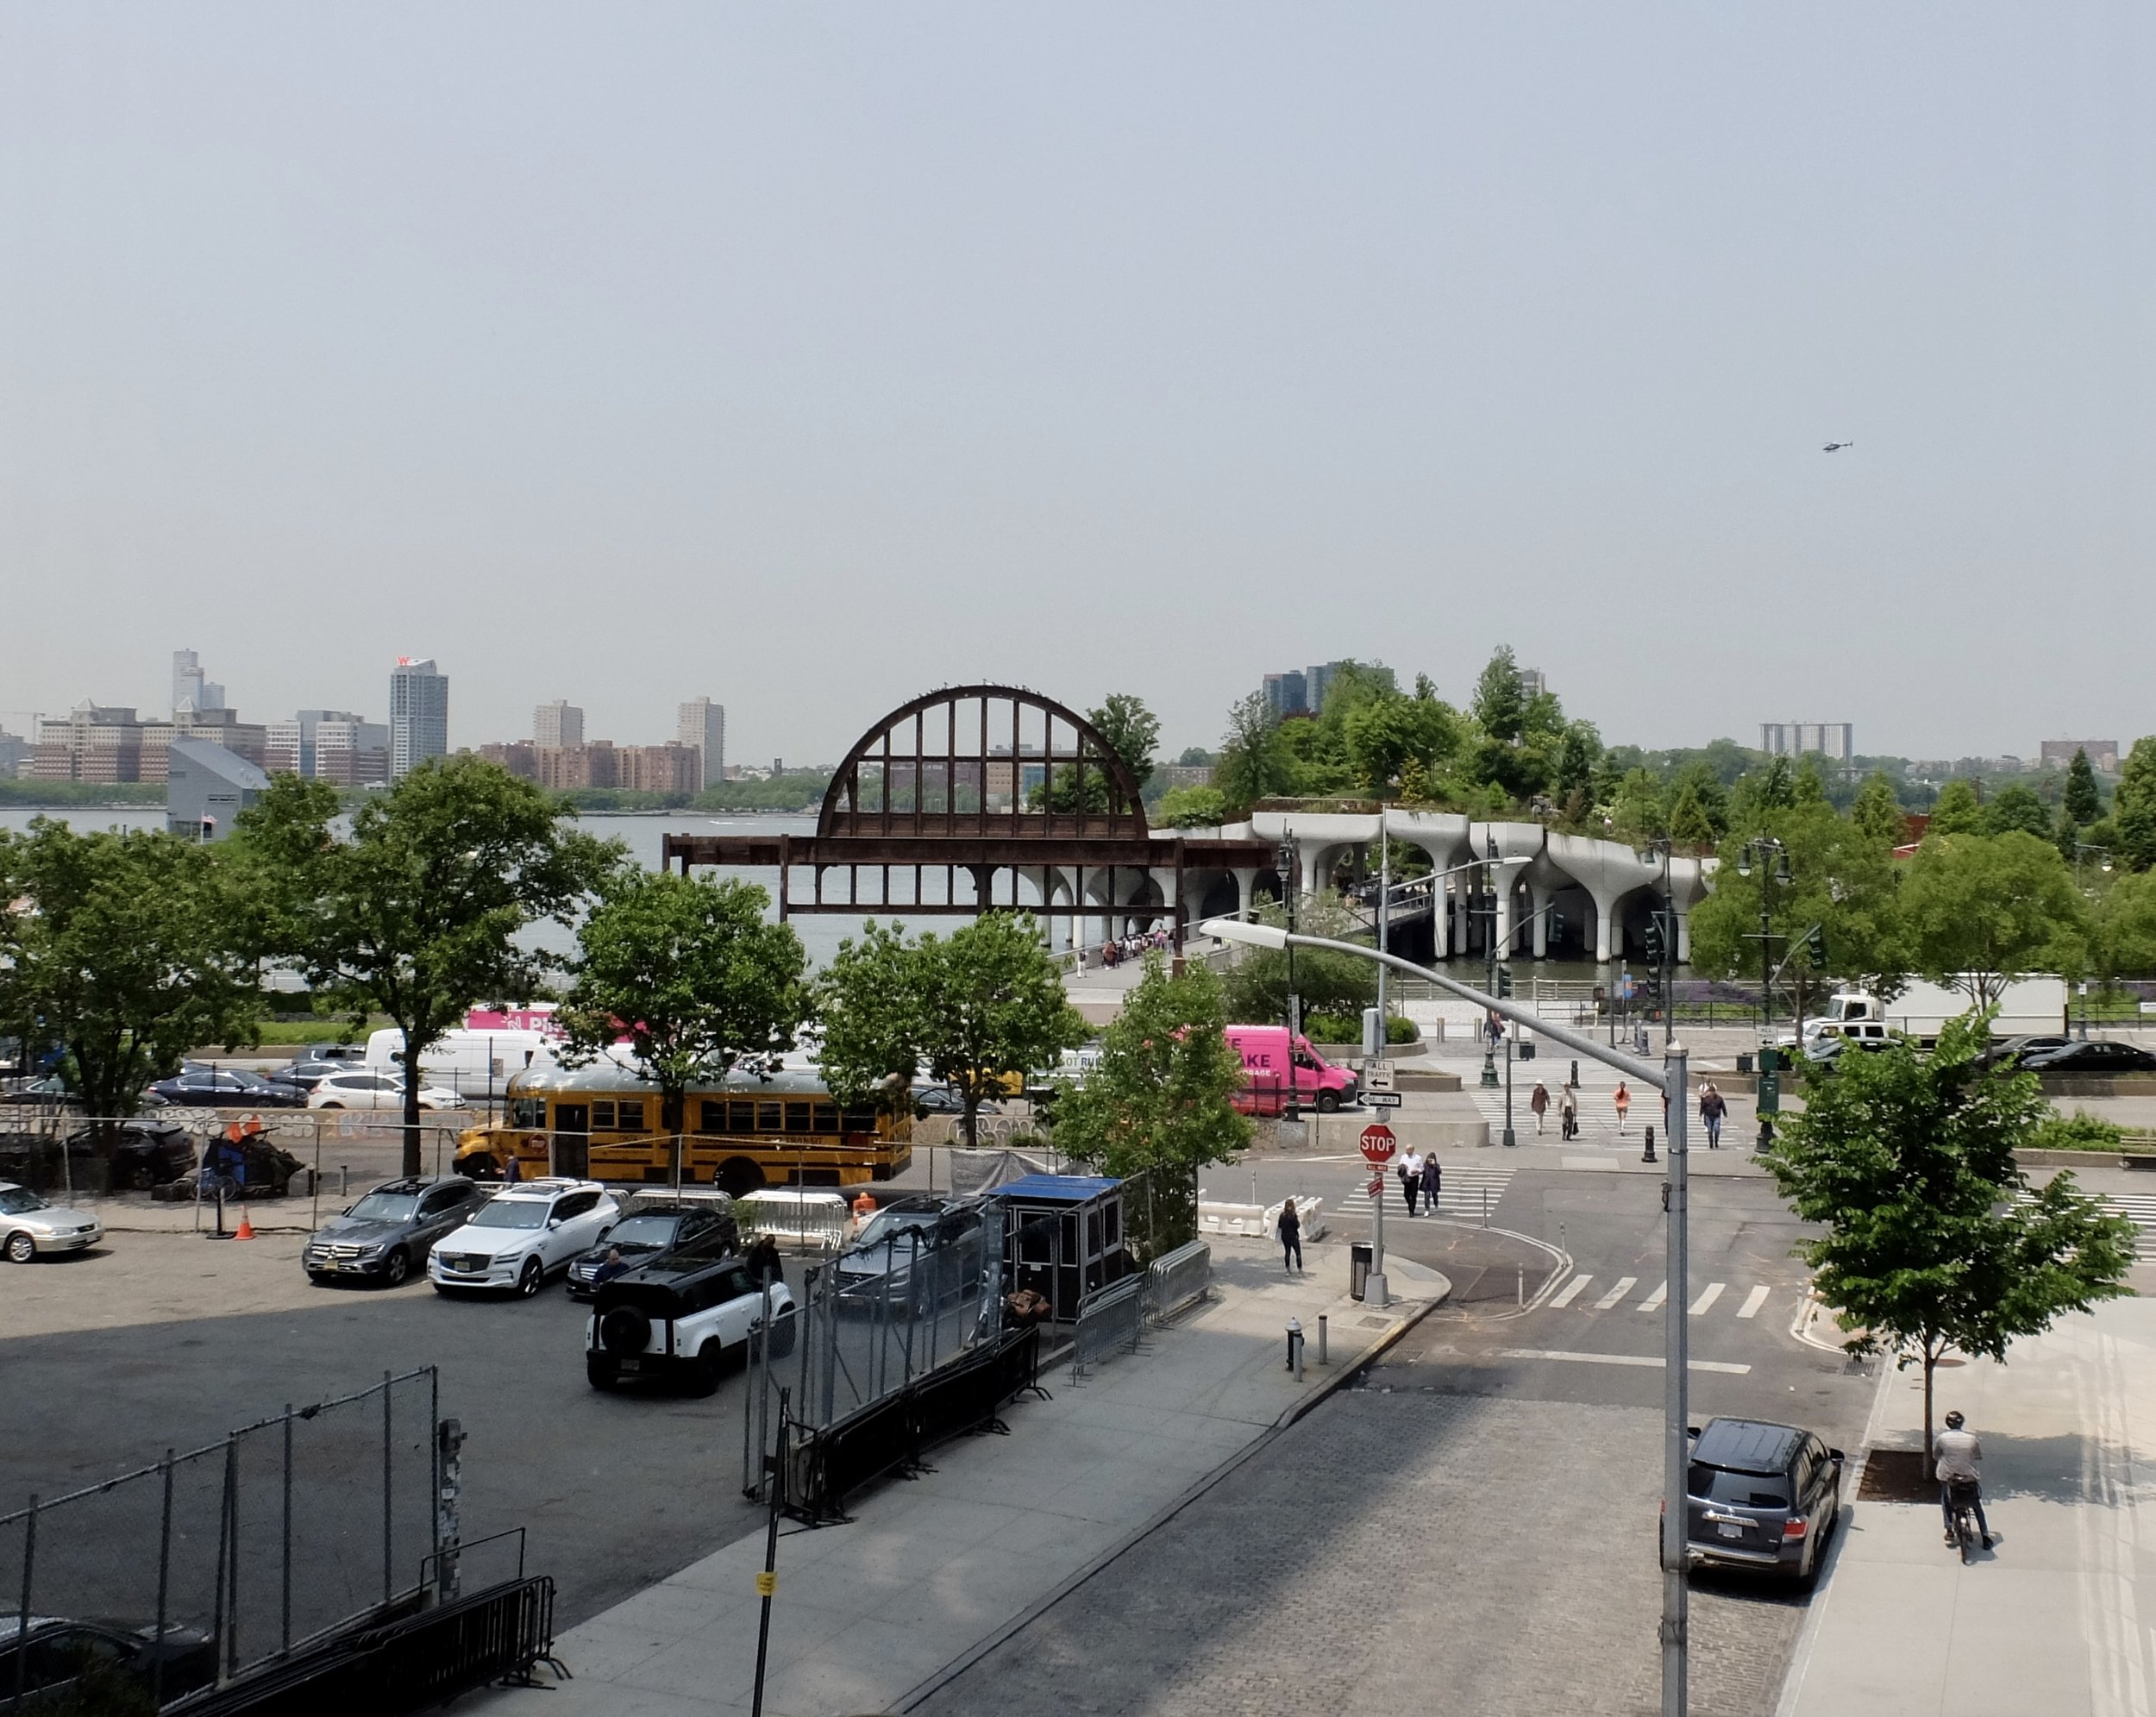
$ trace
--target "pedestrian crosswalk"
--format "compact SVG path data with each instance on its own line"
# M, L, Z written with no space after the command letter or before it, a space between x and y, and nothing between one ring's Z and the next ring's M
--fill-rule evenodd
M1482 1222L1495 1212L1515 1172L1511 1166L1457 1163L1444 1159L1438 1214ZM1388 1171L1385 1179L1386 1216L1388 1221L1406 1219L1407 1209L1397 1174ZM1367 1212L1370 1201L1366 1190L1369 1177L1366 1172L1357 1178L1351 1195L1343 1200L1343 1213ZM1418 1210L1427 1215L1427 1206L1418 1199Z
M1608 1087L1583 1087L1576 1093L1578 1132L1572 1144L1587 1146L1641 1148L1644 1144L1645 1125L1651 1120L1659 1136L1664 1131L1658 1093L1635 1094L1622 1124L1613 1102L1614 1084ZM1550 1103L1539 1134L1530 1106L1532 1085L1521 1088L1516 1081L1512 1105L1512 1124L1517 1142L1560 1144L1559 1090L1550 1087ZM1504 1089L1479 1087L1470 1075L1464 1086L1482 1119L1489 1124L1493 1143L1501 1138L1507 1108Z
M2124 1217L2136 1225L2135 1262L2140 1263L2156 1263L2156 1194L2096 1194L2098 1201L2109 1214ZM2015 1201L2017 1205L2030 1202L2031 1194L2025 1193L2017 1195Z
M1615 1311L1628 1306L1640 1313L1658 1313L1667 1303L1670 1288L1666 1281L1655 1282L1645 1294L1633 1298L1643 1279L1629 1275L1620 1277L1604 1289L1593 1273L1571 1274L1546 1301L1545 1310L1603 1313ZM1721 1281L1705 1283L1686 1308L1689 1317L1706 1319L1725 1304L1732 1285ZM1768 1284L1752 1285L1734 1308L1735 1318L1748 1321L1757 1319L1776 1290Z

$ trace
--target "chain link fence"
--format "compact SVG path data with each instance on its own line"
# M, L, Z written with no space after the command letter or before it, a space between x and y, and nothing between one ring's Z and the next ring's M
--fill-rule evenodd
M219 1682L278 1658L354 1622L418 1602L427 1565L440 1550L436 1513L438 1378L431 1366L398 1375L346 1396L284 1412L230 1432L225 1438L66 1495L41 1500L0 1518L0 1600L18 1626L34 1617L96 1620L200 1649L168 1655L210 1664ZM156 1689L164 1702L192 1689L181 1686Z

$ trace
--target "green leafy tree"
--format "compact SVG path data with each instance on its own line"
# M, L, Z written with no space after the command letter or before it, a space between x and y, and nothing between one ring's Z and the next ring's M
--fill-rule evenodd
M1382 797L1393 782L1402 779L1409 764L1419 764L1426 778L1440 769L1457 748L1461 737L1457 714L1435 697L1395 697L1373 699L1353 709L1343 720L1346 742L1361 784Z
M2053 820L2034 790L2025 785L2015 781L1999 790L1984 808L1980 824L1982 833L1997 835L2017 830L2049 842L2053 833Z
M2090 964L2095 974L2107 983L2123 974L2156 974L2156 871L2115 875L2094 897L2090 908Z
M2013 979L2033 971L2072 968L2078 963L2084 926L2084 904L2055 847L2046 841L2017 831L1993 837L1929 835L1908 867L1901 891L1901 905L1915 967L1933 981L1963 988L1980 1009L1992 1007Z
M1304 1014L1324 1012L1356 1016L1376 1001L1376 965L1366 958L1328 950L1300 949L1295 950L1293 965L1295 993L1300 996ZM1223 977L1225 997L1231 1023L1269 1025L1286 1023L1289 963L1286 951L1249 948ZM1353 936L1356 927L1340 907L1311 899L1297 905L1297 930L1302 933L1339 939ZM1259 921L1283 926L1285 916L1276 905L1259 909Z
M27 1043L53 1043L64 1050L63 1077L99 1128L99 1151L108 1158L116 1135L109 1122L135 1113L146 1084L172 1072L188 1050L202 1043L252 1043L266 1003L256 960L262 929L251 896L226 850L156 832L81 832L41 817L23 833L0 832L0 1020Z
M1195 786L1171 788L1160 801L1156 821L1170 828L1217 827L1227 820L1228 805L1225 797L1217 787Z
M1790 1119L1764 1159L1798 1217L1823 1225L1824 1235L1797 1248L1814 1270L1814 1287L1852 1337L1845 1345L1854 1353L1886 1352L1922 1367L1926 1449L1932 1447L1934 1369L1948 1350L2003 1362L2015 1338L2041 1333L2060 1315L2123 1294L2134 1253L2134 1228L2108 1214L2064 1172L2033 1192L2015 1164L2015 1150L2030 1145L2048 1111L2034 1076L1981 1067L1989 1020L1978 1014L1948 1023L1930 1057L1901 1043L1877 1055L1844 1056L1833 1074L1808 1086L1805 1112Z
M1595 771L1603 752L1600 736L1593 724L1581 719L1568 723L1559 738L1552 779L1552 790L1562 799L1578 793L1591 799L1595 782Z
M1890 850L1902 842L1906 819L1890 779L1883 772L1875 770L1865 779L1851 811L1851 823L1865 839L1883 849Z
M2102 797L2096 777L2084 749L2078 749L2069 767L2062 797L2062 808L2066 817L2077 826L2085 826L2096 821L2103 814Z
M831 962L819 993L825 1037L821 1064L843 1100L875 1088L895 1072L907 1075L921 1062L957 1093L962 1105L962 1130L968 1148L976 1144L979 1105L1006 1089L1010 1081L1054 1065L1063 1050L1084 1042L1089 1029L1068 1000L1057 966L1046 951L1031 914L990 912L943 938L927 932L908 944L900 925L867 935ZM910 1050L913 1060L893 1065Z
M323 782L282 775L241 819L239 839L277 908L276 949L304 968L318 999L360 1024L372 1011L385 1013L404 1035L404 1173L422 1171L419 1098L424 1051L478 1002L526 1000L567 962L519 938L542 919L567 924L620 859L622 849L574 830L570 812L540 789L477 757L462 755L424 762L383 793L370 795L352 816L349 838L338 838L330 826L339 810L335 792Z
M1473 716L1487 738L1500 744L1512 745L1523 736L1527 705L1514 653L1510 645L1503 645L1494 653L1477 680L1472 704Z
M1739 824L1757 825L1763 820L1796 804L1795 776L1787 758L1777 756L1740 777L1732 790L1730 818L1733 828Z
M1127 1213L1145 1257L1157 1256L1195 1236L1197 1175L1205 1166L1227 1160L1250 1142L1252 1128L1231 1101L1245 1080L1240 1056L1225 1037L1225 1002L1220 982L1206 968L1196 965L1173 977L1156 954L1103 1036L1099 1061L1081 1084L1062 1083L1055 1108L1054 1137L1058 1149L1106 1175L1144 1180L1143 1194Z
M1660 786L1645 768L1630 770L1622 781L1611 807L1611 837L1637 846L1667 834Z
M1972 834L1983 832L1983 808L1977 783L1968 777L1957 776L1948 780L1941 789L1931 812L1927 833L1936 835Z
M1689 781L1681 786L1668 818L1668 833L1673 843L1695 852L1710 849L1715 843L1715 829L1696 785Z
M787 1049L805 1012L805 954L793 927L765 921L768 897L761 888L735 879L715 880L622 866L600 883L596 903L578 929L579 955L557 1018L567 1030L571 1062L593 1060L624 1037L628 1062L660 1093L661 1131L678 1141L685 1131L685 1093L695 1082L721 1080L742 1057Z
M1270 714L1262 692L1253 692L1232 706L1219 761L1214 768L1213 785L1222 792L1232 814L1244 812L1261 799L1292 792L1294 783L1294 761Z
M1101 705L1087 711L1087 718L1131 771L1139 787L1143 790L1155 771L1154 752L1159 738L1159 722L1141 699L1130 693L1111 694Z
M2141 872L2156 867L2156 736L2137 739L2122 766L2121 780L2114 795L2112 818L2120 859L2132 869Z
M1823 759L1815 752L1802 757L1796 772L1792 789L1796 802L1800 805L1812 805L1827 802L1830 798Z

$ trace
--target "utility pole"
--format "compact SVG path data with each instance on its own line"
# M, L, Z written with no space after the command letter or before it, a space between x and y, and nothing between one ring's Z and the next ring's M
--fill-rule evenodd
M1760 871L1760 930L1755 935L1760 944L1762 968L1762 1022L1757 1093L1758 1135L1754 1149L1764 1151L1773 1141L1773 1115L1778 1112L1778 1055L1771 1034L1771 888L1777 882L1786 887L1791 880L1788 851L1781 842L1771 836L1761 836L1746 842L1739 851L1736 865L1739 875L1748 877L1756 864Z
M1294 942L1286 944L1286 992L1284 1004L1288 1032L1287 1064L1283 1071L1288 1082L1283 1119L1292 1122L1300 1122L1299 1075L1296 1058L1300 1022L1294 984ZM1284 828L1277 855L1286 927L1291 937L1294 934L1295 917L1294 871L1294 857L1291 830Z

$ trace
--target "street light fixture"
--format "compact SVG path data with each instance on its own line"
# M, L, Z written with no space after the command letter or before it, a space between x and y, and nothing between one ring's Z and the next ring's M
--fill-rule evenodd
M1288 1037L1285 1074L1288 1083L1283 1119L1300 1123L1299 1079L1296 1058L1300 1022L1294 982L1293 943L1283 943L1287 956L1284 1004ZM1292 936L1294 927L1294 873L1295 855L1289 832L1284 829L1276 853L1276 865L1282 885L1282 897L1287 931Z
M1755 1150L1764 1150L1772 1142L1773 1115L1778 1112L1778 1062L1771 1030L1771 887L1776 884L1786 889L1792 882L1789 855L1782 841L1771 836L1758 836L1746 842L1739 849L1735 865L1739 877L1749 877L1756 867L1761 874L1760 930L1751 937L1760 943L1762 981L1762 1021L1757 1095L1758 1130ZM1802 1019L1796 1023L1801 1035Z
M1689 1050L1680 1043L1668 1045L1661 1068L1633 1055L1601 1046L1593 1037L1540 1018L1511 999L1481 993L1441 972L1360 944L1294 934L1278 927L1217 918L1200 928L1220 939L1275 950L1305 945L1375 960L1563 1044L1575 1053L1611 1066L1644 1087L1662 1091L1668 1102L1665 1254L1664 1506L1661 1524L1663 1604L1660 1630L1663 1717L1685 1717L1689 1668L1686 1481L1689 1466Z

